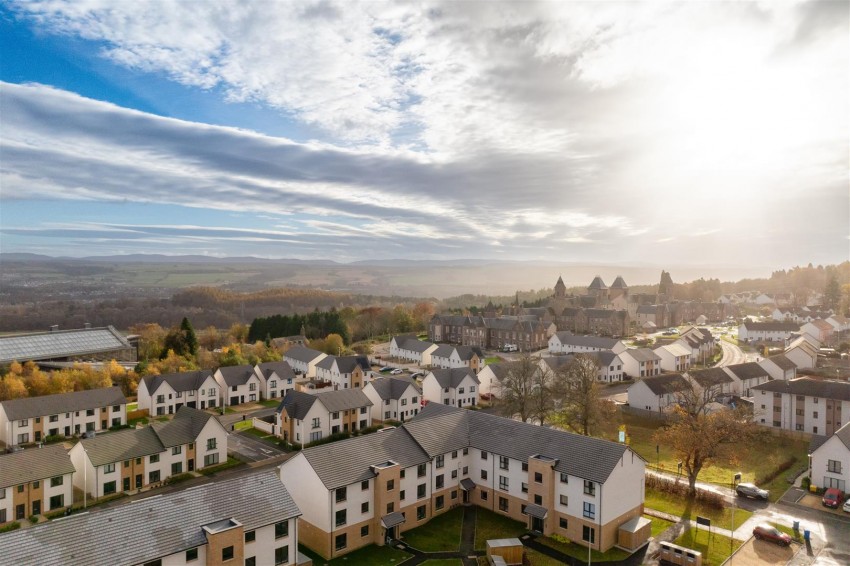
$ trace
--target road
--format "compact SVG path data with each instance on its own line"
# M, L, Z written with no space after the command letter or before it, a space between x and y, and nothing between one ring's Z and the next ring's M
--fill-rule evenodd
M748 362L749 361L748 356L738 346L722 340L719 341L723 354L721 360L717 363L716 367L721 367Z

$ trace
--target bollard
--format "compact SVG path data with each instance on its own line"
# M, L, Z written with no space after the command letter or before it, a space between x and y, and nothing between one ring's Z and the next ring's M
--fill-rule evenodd
M793 522L793 530L795 533L799 533L800 527L800 522L796 520L794 521Z
M806 542L809 542L810 540L810 531L808 530L804 530L804 537L803 537Z

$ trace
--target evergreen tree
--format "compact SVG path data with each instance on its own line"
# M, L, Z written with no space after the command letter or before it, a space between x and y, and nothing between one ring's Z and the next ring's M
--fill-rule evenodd
M184 334L186 349L189 354L193 356L197 354L199 343L193 327L187 317L184 317L181 322L180 328Z

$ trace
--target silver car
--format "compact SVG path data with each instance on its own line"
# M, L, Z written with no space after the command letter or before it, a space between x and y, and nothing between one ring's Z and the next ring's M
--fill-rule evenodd
M738 496L751 497L751 498L760 499L767 501L769 497L769 491L759 488L755 484L749 483L739 483L736 488L736 492Z

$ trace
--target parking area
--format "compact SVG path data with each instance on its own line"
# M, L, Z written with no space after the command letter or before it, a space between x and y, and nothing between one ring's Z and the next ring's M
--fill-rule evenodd
M244 461L250 463L280 456L287 452L270 443L246 433L231 433L228 437L228 451L234 454Z
M821 496L816 494L806 493L797 503L800 505L816 510L832 514L839 517L850 518L850 514L843 512L840 507L836 509L830 508L823 505Z
M801 544L793 543L789 546L784 546L763 540L757 540L751 537L747 542L742 545L733 557L733 561L736 566L769 566L773 565L778 566L787 564L801 548Z

